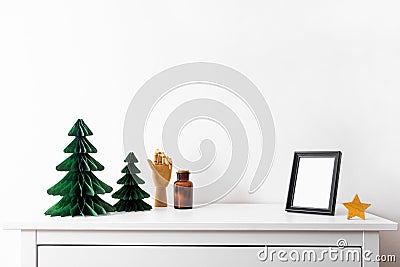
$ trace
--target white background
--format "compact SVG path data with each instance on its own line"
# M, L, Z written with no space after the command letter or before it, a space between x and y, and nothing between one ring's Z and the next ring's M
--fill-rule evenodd
M362 0L316 1L227 1L58 1L1 1L0 7L1 173L1 221L8 220L19 214L31 209L43 212L60 198L46 195L46 189L62 178L62 174L55 171L55 166L67 156L61 152L71 140L66 134L77 118L83 118L95 134L90 140L100 151L95 157L107 167L98 177L115 188L124 155L123 151L122 134L125 112L136 90L147 80L157 73L169 67L187 62L206 61L220 63L234 68L249 77L259 88L269 104L275 120L277 139L275 160L267 181L257 193L250 196L247 192L252 173L248 172L237 188L222 201L229 202L285 203L293 154L295 150L330 149L343 151L342 170L339 184L338 203L350 201L357 192L363 202L372 203L369 212L400 222L400 159L399 155L400 145L400 5L398 1L368 1ZM19 266L19 236L17 232L1 231L0 266ZM381 253L393 254L400 251L400 232L382 233L381 242Z

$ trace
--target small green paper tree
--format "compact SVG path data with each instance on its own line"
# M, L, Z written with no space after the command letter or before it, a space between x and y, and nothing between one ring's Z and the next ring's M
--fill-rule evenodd
M46 211L44 214L54 216L83 216L87 215L96 216L100 214L105 214L108 212L115 211L114 207L99 197L98 194L110 193L113 189L95 176L91 171L101 171L105 168L99 162L89 155L89 153L96 153L97 149L87 140L86 136L94 135L82 119L78 119L67 135L72 136L76 137L64 150L65 153L71 153L73 154L56 167L56 171L68 171L64 178L52 187L47 190L48 195L58 195L63 196L61 200Z
M125 211L129 212L134 211L140 211L149 210L153 207L142 200L145 198L149 198L149 194L140 188L138 184L142 184L146 183L137 175L141 171L135 165L138 161L133 152L130 152L124 161L128 163L122 170L121 172L126 174L116 182L123 185L118 191L116 191L112 196L113 198L120 199L114 206L117 211Z

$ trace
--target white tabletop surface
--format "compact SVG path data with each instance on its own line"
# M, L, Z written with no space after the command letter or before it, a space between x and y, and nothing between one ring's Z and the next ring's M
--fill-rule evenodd
M397 230L397 223L366 213L366 220L355 218L347 220L346 211L341 208L337 209L336 215L332 216L292 213L286 212L283 204L213 204L208 206L189 210L177 210L172 207L164 208L154 208L150 211L125 213L125 212L110 213L106 216L90 217L50 217L39 213L12 220L4 225L5 229L14 230L25 229L48 230L161 230L169 231L180 230L202 231L207 230L226 230L287 231L313 231L317 230L338 231L364 231Z

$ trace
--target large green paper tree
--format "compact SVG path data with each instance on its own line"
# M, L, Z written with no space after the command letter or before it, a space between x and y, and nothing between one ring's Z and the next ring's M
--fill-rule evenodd
M149 210L153 207L142 200L145 198L149 198L149 194L140 188L138 184L142 184L146 183L137 175L141 171L135 165L138 161L133 152L130 152L124 161L128 164L123 168L121 172L125 174L124 176L117 181L117 184L122 184L123 186L117 191L112 195L113 198L120 199L114 206L117 211L125 211L129 212L134 211L140 211Z
M93 135L92 131L87 126L82 119L78 119L67 135L76 137L64 150L65 153L73 153L70 156L56 167L56 171L68 171L64 178L46 191L50 195L59 195L63 198L45 212L46 215L57 216L83 216L88 215L95 216L109 212L115 211L114 207L99 197L98 194L110 193L113 189L95 176L91 171L101 171L105 168L88 153L96 153L97 149L85 137Z

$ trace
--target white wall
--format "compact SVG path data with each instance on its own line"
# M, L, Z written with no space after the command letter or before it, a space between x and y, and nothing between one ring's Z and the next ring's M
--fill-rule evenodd
M274 116L277 136L276 158L268 179L261 189L251 196L247 192L252 171L248 172L243 182L223 201L228 202L285 202L293 150L330 149L343 150L343 159L337 203L349 200L358 192L362 201L373 203L369 211L392 220L400 221L400 171L399 167L400 133L400 78L400 21L398 1L310 1L205 1L50 1L0 1L0 57L1 123L1 221L12 219L16 214L33 209L43 212L59 198L48 196L45 191L63 176L55 171L55 166L65 158L62 149L71 141L66 133L78 117L84 118L95 134L90 140L100 151L95 157L107 167L99 176L106 182L114 186L122 165L123 153L122 134L125 112L135 92L145 81L166 68L187 62L202 61L217 62L234 68L248 76L259 88L268 102ZM19 233L0 231L2 266L19 266ZM381 235L381 252L391 254L400 251L400 232L391 232Z

